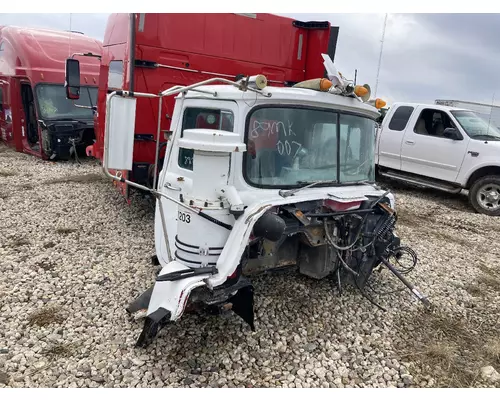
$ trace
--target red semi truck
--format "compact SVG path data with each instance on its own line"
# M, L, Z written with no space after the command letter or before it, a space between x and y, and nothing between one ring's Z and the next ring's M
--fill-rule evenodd
M86 146L92 143L94 138L93 113L91 107L96 105L99 68L99 60L86 58L82 62L82 84L79 101L75 103L84 107L78 107L66 98L64 89L65 69L65 59L73 53L102 53L102 43L79 33L8 26L0 26L0 139L19 151L47 159L69 159L71 149L84 152Z
M290 86L298 82L324 75L324 68L321 53L328 53L333 60L339 30L328 22L302 22L270 14L135 14L113 14L109 17L105 32L100 70L98 100L98 115L95 121L96 131L96 143L87 149L87 153L102 160L104 147L104 129L106 98L110 92L121 89L140 92L157 93L177 85L187 85L212 77L222 77L234 79L239 76L265 75L272 86ZM133 167L131 171L123 171L123 176L135 182L153 186L156 155L156 129L160 123L162 135L158 158L160 171L175 99L171 98L163 102L160 114L157 102L152 99L140 98L137 103ZM217 128L219 120L199 118L188 122L193 127ZM128 198L128 185L118 182L121 193Z

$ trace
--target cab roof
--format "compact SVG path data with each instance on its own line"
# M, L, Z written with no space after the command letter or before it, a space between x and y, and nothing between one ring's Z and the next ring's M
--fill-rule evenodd
M274 103L296 105L304 105L313 107L330 108L349 112L362 113L373 118L381 116L376 108L360 101L356 98L348 97L332 93L318 91L310 89L286 87L275 87L269 86L261 90L263 94L269 93L272 97L266 97L251 91L244 92L237 88L231 85L206 85L198 88L201 90L218 93L216 97L210 94L190 91L186 94L185 98L203 98L215 100L223 100L242 101L249 106Z
M63 31L12 26L1 26L0 31L0 42L2 49L0 56L0 74L7 75L26 75L36 82L43 80L49 82L64 82L65 60L75 53L87 53L102 54L102 42L79 33ZM99 72L99 62L96 58L80 57L80 61L82 76L82 84L96 85Z

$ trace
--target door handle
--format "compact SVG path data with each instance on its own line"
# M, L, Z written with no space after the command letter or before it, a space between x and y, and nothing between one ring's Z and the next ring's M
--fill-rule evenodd
M414 145L415 143L415 141L411 140L406 140L405 143L409 145Z
M164 184L164 187L169 189L172 190L177 191L181 191L182 189L178 187L173 186L168 182Z

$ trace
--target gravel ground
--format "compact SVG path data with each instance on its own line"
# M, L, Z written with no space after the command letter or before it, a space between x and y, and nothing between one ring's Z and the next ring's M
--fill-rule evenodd
M293 273L261 277L254 280L256 291L256 332L252 333L236 316L185 315L180 322L164 329L147 350L133 348L143 323L129 318L123 308L149 285L156 275L149 258L154 254L153 233L153 214L147 201L136 196L131 206L126 205L109 182L102 178L97 163L88 160L81 166L71 163L48 163L0 146L0 387L186 387L387 387L500 386L500 297L499 248L497 238L500 220L473 213L464 196L448 197L436 192L394 186L400 214L398 233L419 255L419 265L409 276L435 305L434 312L424 312L421 305L406 291L385 295L372 295L388 312L380 311L354 290L346 290L341 298L330 280L314 281ZM376 290L383 291L401 287L385 272L377 279Z

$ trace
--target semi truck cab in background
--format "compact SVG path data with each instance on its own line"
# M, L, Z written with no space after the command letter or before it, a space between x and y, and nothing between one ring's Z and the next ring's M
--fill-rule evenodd
M113 14L108 18L103 45L103 54L100 67L100 79L98 99L98 115L96 119L96 143L88 148L88 154L102 160L104 152L104 128L107 95L116 90L124 90L157 93L178 85L188 85L208 78L219 77L234 80L240 75L250 76L264 73L270 86L290 86L297 82L325 75L321 53L326 53L334 60L338 29L329 23L320 21L304 22L269 14L141 14ZM138 98L135 131L133 167L131 171L123 171L123 176L135 182L149 186L154 184L153 170L156 158L161 166L167 141L170 134L174 99L169 97L160 106L149 98ZM220 121L203 119L201 115L199 119L189 119L183 122L190 128L217 128ZM129 198L129 184L116 183L122 194ZM158 124L160 128L161 142L157 156L155 143Z
M68 159L74 151L84 154L85 147L92 144L94 140L94 118L92 107L96 105L99 74L99 62L95 59L83 58L81 65L81 84L79 101L74 102L66 98L64 87L66 59L73 53L102 53L102 43L80 33L4 26L0 28L0 140L20 151L49 160Z
M435 104L394 103L385 117L377 133L376 160L378 173L382 176L422 186L435 188L451 193L458 193L464 189L469 191L469 201L476 211L489 215L496 216L500 215L500 131L489 121L482 118L471 110Z

